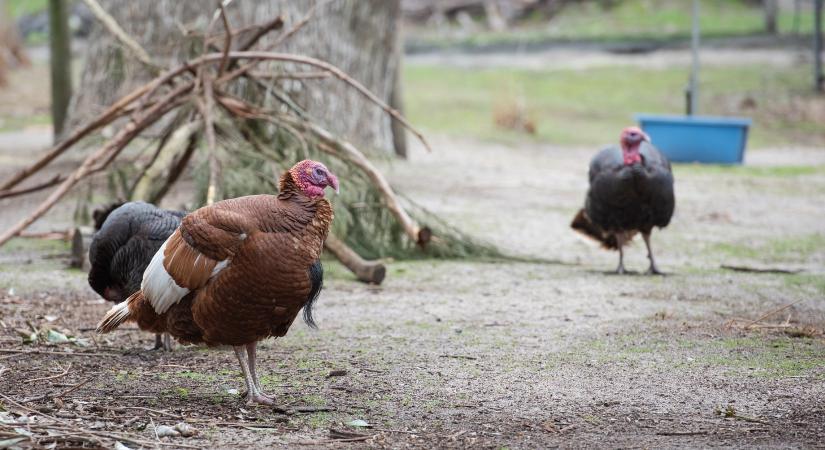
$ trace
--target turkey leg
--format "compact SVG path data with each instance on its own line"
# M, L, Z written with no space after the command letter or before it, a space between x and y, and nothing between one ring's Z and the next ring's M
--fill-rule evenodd
M628 240L626 234L620 232L614 234L616 240L619 253L619 263L615 273L621 275L625 274L626 272L623 262L623 248L625 244Z
M623 243L620 243L618 248L619 254L619 263L615 273L621 275L626 273L623 262Z
M168 333L156 333L155 338L155 344L152 350L156 350L163 349L164 351L171 352L173 349L173 345L171 339L171 335Z
M647 248L648 253L647 255L650 261L650 265L648 270L646 273L649 275L663 275L663 273L657 268L652 250L650 244L650 233L643 233L643 238Z
M246 349L249 361L249 368L252 380L257 390L259 395L268 399L274 403L274 399L264 394L258 377L256 371L256 352L257 342L246 344Z
M163 349L168 352L174 351L173 350L173 344L171 336L171 334L167 332L162 334L162 341Z
M233 349L239 362L246 382L247 390L246 398L247 404L252 404L257 403L267 405L273 405L274 401L270 398L264 395L259 389L250 369L252 367L254 367L254 359L248 362L247 358L248 346L234 346ZM253 346L256 344L248 344Z

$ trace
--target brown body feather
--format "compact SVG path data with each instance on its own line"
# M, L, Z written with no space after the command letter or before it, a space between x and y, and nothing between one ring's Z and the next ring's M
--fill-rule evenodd
M618 250L619 244L615 234L606 232L597 225L591 221L584 209L580 209L574 218L571 224L572 228L593 239L601 243L602 247L611 250Z
M226 200L198 210L185 217L180 227L168 240L164 252L163 267L178 286L186 288L191 291L161 314L156 313L157 307L140 291L129 299L127 316L118 322L115 308L108 314L98 329L102 332L111 331L124 320L135 321L141 329L156 332L168 332L183 342L217 345L244 345L272 336L285 335L296 316L310 297L313 282L308 269L319 259L333 216L332 206L325 198L308 198L296 185L288 171L281 178L279 196L259 195Z

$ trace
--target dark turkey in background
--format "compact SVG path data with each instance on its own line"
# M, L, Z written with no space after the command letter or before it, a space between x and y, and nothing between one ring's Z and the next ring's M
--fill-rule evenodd
M623 247L631 241L637 233L641 233L647 248L650 262L647 274L661 274L656 264L650 245L650 235L654 227L663 228L669 224L675 208L674 181L670 163L664 155L650 143L650 139L641 129L630 127L622 131L619 146L607 147L595 155L591 161L589 171L589 187L584 208L576 214L571 227L600 242L604 248L619 251L620 257L616 272L620 274L626 273L623 262Z
M88 279L90 286L101 296L109 301L117 303L122 302L141 287L143 273L155 253L179 225L186 212L166 210L144 202L130 202L122 204L118 203L94 212L95 232L89 247L89 257L90 269ZM168 336L156 335L155 349L163 348L171 351L171 341Z

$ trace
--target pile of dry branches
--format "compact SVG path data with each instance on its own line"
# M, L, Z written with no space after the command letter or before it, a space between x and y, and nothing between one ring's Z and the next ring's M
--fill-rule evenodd
M218 124L217 116L228 117L233 120L262 122L291 134L304 145L311 139L314 148L359 170L381 196L383 205L391 213L409 239L423 247L429 243L431 232L412 219L387 181L364 154L352 145L339 139L304 114L279 92L272 80L288 78L333 77L353 88L405 126L427 146L423 136L400 115L358 82L336 67L324 61L301 55L278 52L274 50L298 31L310 20L312 12L277 37L265 50L253 50L262 37L283 28L283 19L279 17L257 26L235 31L231 28L225 8L226 2L220 3L204 35L202 53L178 66L163 70L94 0L86 0L94 13L134 56L159 73L154 79L124 96L88 123L76 130L33 163L0 184L0 199L18 196L54 187L52 193L29 215L0 235L0 246L17 235L46 213L79 183L91 176L108 170L134 140L152 127L163 126L163 130L154 152L133 182L133 192L138 191L143 199L154 202L160 201L187 166L202 136L205 141L209 164L207 204L221 198L222 167L217 140L218 133L227 133ZM115 122L119 131L100 145L72 173L57 175L45 182L21 188L21 183L40 171L81 141ZM357 274L368 281L379 282L383 275L383 267L365 264L334 235L327 246L350 267L370 270ZM263 102L256 103L233 93L241 91L249 86L259 86L263 92L278 97L285 108L267 108ZM223 24L223 33L212 32L218 21ZM266 63L280 63L277 72L272 70ZM167 167L156 167L161 159Z

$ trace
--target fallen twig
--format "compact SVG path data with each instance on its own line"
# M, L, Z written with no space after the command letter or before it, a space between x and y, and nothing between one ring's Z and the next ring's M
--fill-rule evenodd
M55 351L33 350L2 349L0 349L0 353L15 354L45 354L54 355L71 356L88 357L111 356L120 356L120 353L80 352L65 352Z
M470 360L475 360L479 359L476 357L465 355L457 355L444 354L439 356L439 357L444 358L463 359Z
M34 378L23 381L23 383L29 383L37 381L41 381L50 380L62 377L68 374L68 373L72 366L72 363L69 363L62 373L55 375L44 377L42 377Z
M778 274L798 274L804 271L800 269L768 268L759 268L744 266L728 265L722 264L724 265L719 266L724 269L738 272L755 273Z
M799 300L795 301L775 309L767 312L758 318L752 321L748 324L744 326L744 329L749 329L754 325L769 317L790 307L804 300L803 298Z
M698 430L696 431L667 431L657 432L656 435L669 436L684 436L701 435L705 435L710 432L702 430Z
M86 384L92 380L90 378L83 381L72 386L67 389L56 394L54 394L51 392L46 393L39 396L28 398L21 400L21 403L28 403L37 401L42 400L48 398L61 398L75 391Z
M145 411L162 415L170 417L181 420L185 419L181 415L159 410L144 407L134 406L120 406L112 409L112 411L119 412L122 410L138 410Z

